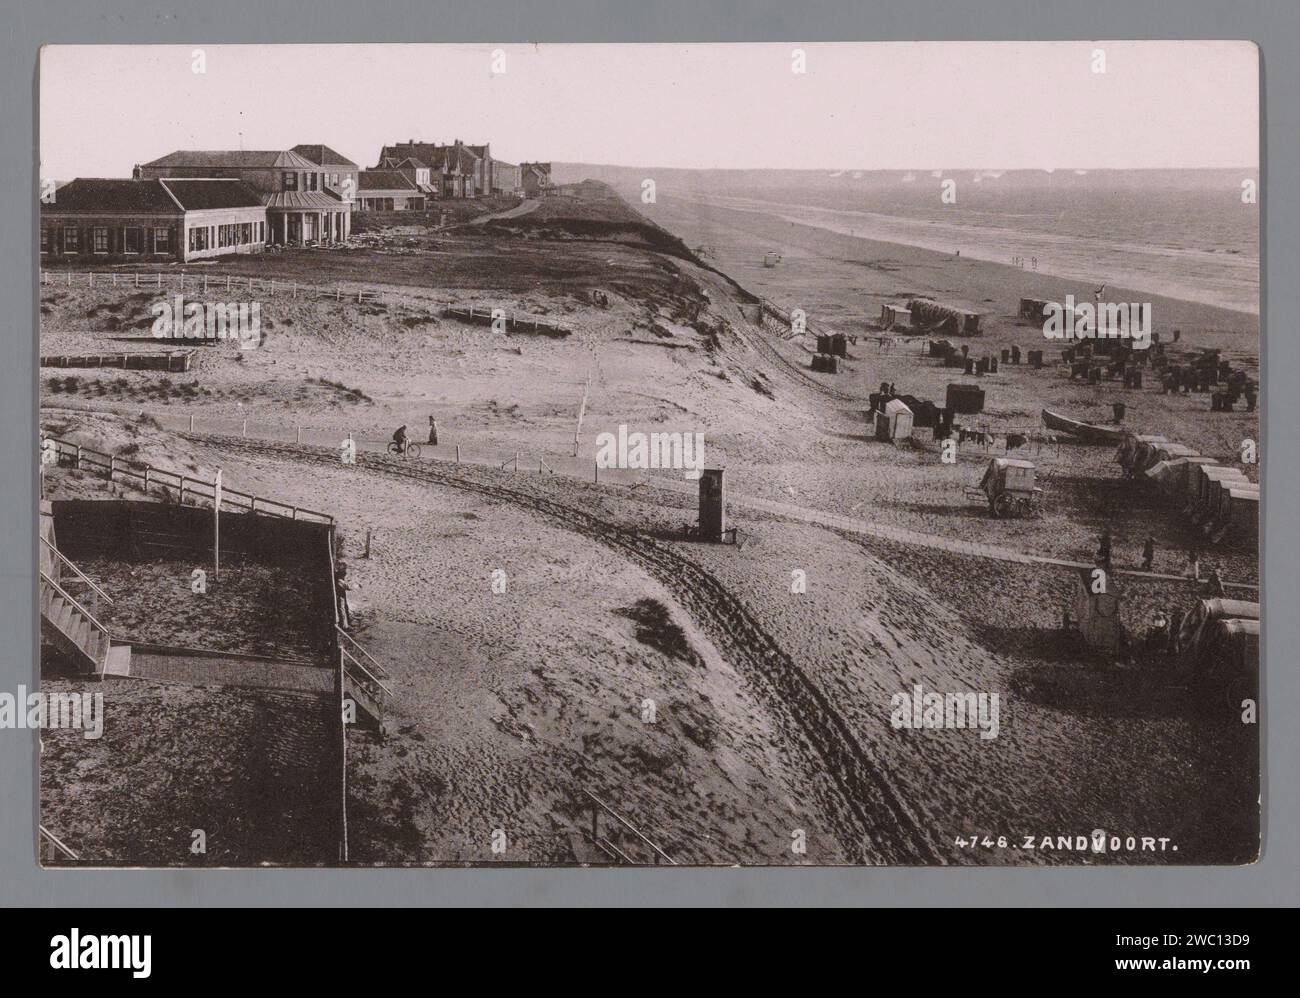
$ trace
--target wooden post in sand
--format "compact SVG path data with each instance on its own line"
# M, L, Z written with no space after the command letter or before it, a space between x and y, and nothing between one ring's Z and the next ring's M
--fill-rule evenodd
M371 528L368 527L367 530L365 543L364 558L369 559L371 555Z
M241 435L245 437L247 436L247 420L246 418L242 420L241 429Z
M520 452L516 451L514 462L514 466L513 470L516 472L518 471Z
M193 433L195 426L195 418L193 412L189 416L189 432Z
M460 449L460 445L456 443L456 463L459 464L461 459Z
M301 426L296 426L296 444L301 445Z

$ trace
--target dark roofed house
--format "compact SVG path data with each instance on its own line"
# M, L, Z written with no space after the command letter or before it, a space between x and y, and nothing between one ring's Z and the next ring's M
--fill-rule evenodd
M239 179L103 179L79 178L57 189L53 203L41 203L40 252L42 259L84 263L109 262L187 261L230 254L258 252L266 245L267 213L259 194Z
M291 151L318 166L324 171L323 185L326 190L337 194L346 202L354 202L358 186L359 166L325 144L301 144L293 147Z
M341 179L337 188L330 183L331 176L347 173L345 162L330 165L330 169L293 150L250 151L205 150L201 151L176 151L136 168L137 175L144 179L194 179L233 178L241 180L256 191L267 211L267 242L279 244L295 244L342 241L349 236L351 203L344 198L345 185ZM303 146L306 150L324 158L338 155L326 146Z
M382 161L377 169L390 170L396 170L416 185L417 189L430 198L436 198L442 195L438 187L433 186L431 166L415 157L409 156L400 160L390 158Z
M378 160L381 166L388 162L400 162L410 157L430 167L432 185L439 189L440 196L450 198L473 197L490 193L492 188L492 160L489 144L478 146L467 145L457 139L453 143L444 145L413 140L383 147Z
M427 194L418 187L416 182L400 169L360 170L357 209L363 211L382 211L423 210L426 206Z
M551 175L551 164L547 162L520 163L521 175L521 184L526 195L531 196L536 196L552 186Z

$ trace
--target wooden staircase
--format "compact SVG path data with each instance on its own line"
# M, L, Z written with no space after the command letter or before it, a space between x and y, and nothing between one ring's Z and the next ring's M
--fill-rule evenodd
M384 716L388 701L393 695L392 688L384 681L391 679L385 669L344 630L336 625L343 670L344 693L355 703L359 714L368 718L382 737Z
M63 652L79 665L81 671L101 678L105 676L130 676L131 646L114 640L106 627L96 617L99 599L112 603L108 595L60 552L53 543L51 530L46 530L43 523L41 535L40 603L42 640ZM89 595L79 600L68 589L84 587Z

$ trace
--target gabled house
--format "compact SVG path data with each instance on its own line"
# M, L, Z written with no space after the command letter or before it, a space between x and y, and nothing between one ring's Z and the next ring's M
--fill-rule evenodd
M521 177L521 186L527 196L535 196L552 186L551 175L551 163L547 162L520 163Z
M185 178L229 178L241 180L258 193L267 211L267 242L274 244L298 244L341 241L350 235L350 204L326 182L327 172L322 166L291 150L269 151L177 151L135 168L140 179Z
M380 211L425 210L427 195L417 187L416 182L398 170L375 169L360 171L357 209L361 211Z
M474 197L491 193L493 180L490 145L475 146L467 145L457 139L452 144L442 145L413 140L383 147L379 157L380 164L413 158L430 167L432 184L439 190L440 196L451 198Z
M325 190L337 194L346 202L354 202L358 186L359 166L325 144L299 144L290 150L322 169L323 175L322 183Z
M79 178L56 189L53 202L40 204L40 259L82 263L113 262L183 262L232 254L261 252L267 241L267 211L259 194L241 180L176 178L146 180Z
M386 170L393 170L400 173L415 185L418 190L428 198L438 198L441 193L439 188L433 185L431 167L415 157L408 157L402 160L387 159L383 160L377 169Z

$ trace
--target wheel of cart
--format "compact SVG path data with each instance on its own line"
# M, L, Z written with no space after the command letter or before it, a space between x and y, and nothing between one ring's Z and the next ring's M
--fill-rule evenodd
M1016 504L1012 495L1006 492L999 492L992 501L991 505L993 516L1000 518L1006 518L1012 515L1013 510Z

